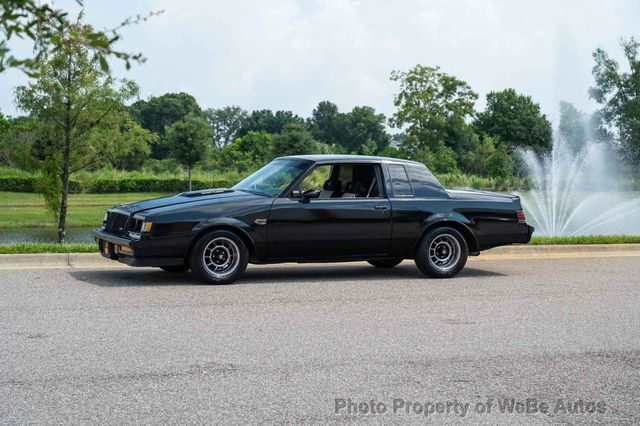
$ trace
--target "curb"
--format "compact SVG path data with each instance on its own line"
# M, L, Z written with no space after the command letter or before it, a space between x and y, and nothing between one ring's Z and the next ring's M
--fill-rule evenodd
M473 260L496 260L500 259L511 260L551 258L607 257L628 256L640 256L640 244L595 244L588 245L519 245L499 247L482 252L479 257L472 257ZM98 253L45 253L43 254L0 254L0 270L6 269L72 268L127 268L127 265L104 258Z
M578 254L587 252L591 253L614 252L640 252L640 244L631 243L627 244L593 244L571 245L517 245L497 247L483 252L479 255L489 254L493 255L500 254L537 254L574 253Z
M0 254L0 270L5 269L26 269L87 267L96 268L126 267L126 265L112 261L103 257L98 253L45 253L41 254Z

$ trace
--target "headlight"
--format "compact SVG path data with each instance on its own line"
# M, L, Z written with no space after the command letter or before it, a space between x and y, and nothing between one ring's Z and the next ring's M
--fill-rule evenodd
M105 229L108 216L108 212L106 212L103 218L102 224L101 228L104 229Z
M138 240L140 239L142 234L151 232L153 226L153 222L151 222L143 221L141 225L139 230L131 231L128 233L129 237L133 239Z

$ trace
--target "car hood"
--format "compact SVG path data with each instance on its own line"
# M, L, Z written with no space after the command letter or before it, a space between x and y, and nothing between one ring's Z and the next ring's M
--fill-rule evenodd
M160 208L206 201L210 201L248 196L256 196L245 192L222 188L210 189L186 192L172 196L146 200L117 206L112 209L125 213L130 214Z
M510 194L506 194L494 192L473 190L447 190L447 192L451 198L455 199L474 200L479 200L499 202L515 202L520 200L519 196Z

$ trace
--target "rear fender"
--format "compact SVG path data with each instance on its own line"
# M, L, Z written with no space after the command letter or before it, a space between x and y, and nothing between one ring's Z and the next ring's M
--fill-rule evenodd
M469 248L469 253L474 255L479 253L479 244L476 236L471 229L472 223L468 218L461 214L456 212L448 212L444 213L436 213L424 219L422 226L423 230L422 234L414 246L413 250L414 252L423 236L433 228L443 226L449 226L459 231L465 239Z

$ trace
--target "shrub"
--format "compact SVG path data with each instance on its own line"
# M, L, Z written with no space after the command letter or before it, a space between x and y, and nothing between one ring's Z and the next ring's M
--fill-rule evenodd
M6 176L0 176L0 191L15 192L35 192L37 181L36 177L28 177Z
M126 178L117 180L96 178L90 181L86 192L93 193L117 193L140 192L182 192L188 190L188 180L184 179L170 178ZM213 180L192 180L193 190L212 188L230 187L236 183L228 180L219 179Z
M0 176L0 191L9 192L19 192L32 193L37 192L37 188L39 187L40 177L36 176ZM69 180L70 192L75 193L81 192L82 186L80 182L76 180Z
M176 175L180 174L182 170L179 164L173 159L165 159L161 160L155 159L148 159L144 162L143 169L157 175L158 174L171 174Z

